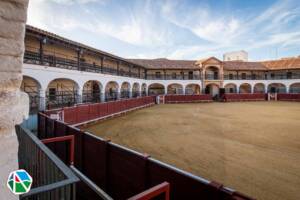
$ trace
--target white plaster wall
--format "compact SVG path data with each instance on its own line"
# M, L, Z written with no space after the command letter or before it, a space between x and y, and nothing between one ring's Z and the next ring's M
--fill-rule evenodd
M107 83L111 81L117 82L120 89L123 82L129 82L130 86L131 91L134 83L138 83L139 85L146 84L147 86L147 91L149 85L155 83L159 83L165 86L165 92L168 85L173 84L178 84L182 85L185 90L186 85L191 84L198 84L202 88L201 80L148 80L126 77L119 76L104 74L78 71L58 68L39 65L28 64L24 64L23 75L31 77L37 80L41 86L41 91L46 91L49 84L52 80L60 78L65 78L73 80L77 84L79 88L79 92L82 91L83 87L86 82L90 80L94 80L99 81L105 89Z
M38 65L24 64L23 73L25 75L33 78L37 80L41 86L41 94L45 92L50 82L55 79L60 78L66 78L75 81L79 88L79 94L82 93L83 87L86 82L90 80L95 80L100 82L103 87L102 92L108 82L113 81L117 82L120 90L122 83L127 82L130 84L130 89L132 92L133 83L138 83L139 85L146 84L148 89L149 85L156 83L162 84L165 88L166 93L168 85L173 84L181 84L184 90L188 84L196 84L200 86L201 90L203 89L202 85L201 80L148 80L126 77L105 74L86 72L79 71L73 70L63 69ZM254 84L261 83L265 85L265 88L267 88L269 84L276 83L281 83L285 85L288 91L291 84L296 83L300 83L300 79L291 79L287 80L224 80L223 83L224 86L231 83L236 85L238 91L241 84L246 83L250 84L253 92Z
M224 80L223 85L226 86L226 85L231 83L236 85L237 87L238 92L241 84L246 83L250 84L251 86L251 88L252 92L255 85L255 84L260 83L264 84L265 86L265 91L267 90L268 86L269 85L273 83L281 83L285 85L288 93L290 86L291 85L295 83L300 83L300 79L291 79L285 80L279 79L281 80Z

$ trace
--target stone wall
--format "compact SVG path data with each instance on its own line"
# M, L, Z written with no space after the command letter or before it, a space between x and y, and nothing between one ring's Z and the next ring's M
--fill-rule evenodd
M22 70L24 46L25 25L27 13L28 0L1 0L0 3L0 168L0 198L8 200L11 199L17 199L17 197L10 192L6 186L6 183L9 173L14 170L18 169L17 155L18 143L14 128L15 124L20 124L28 114L29 101L28 96L19 90L22 79Z

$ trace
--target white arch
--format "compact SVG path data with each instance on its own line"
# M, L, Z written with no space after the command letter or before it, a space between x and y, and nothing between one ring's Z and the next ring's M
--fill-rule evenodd
M160 83L151 83L148 87L148 94L151 95L162 94L166 94L166 86L164 84ZM154 87L155 87L156 85L156 88L151 88Z
M239 86L239 93L252 93L252 85L250 83L244 82L246 83L241 83ZM245 91L241 90L242 89L242 85L243 86L249 87L249 88L245 88ZM249 91L247 90L249 89Z
M253 87L253 93L266 93L265 89L266 87L266 85L264 83L260 82L256 83L255 83ZM263 89L262 91L261 91L256 88L260 85L262 85Z
M167 94L183 94L183 90L184 88L182 84L178 83L171 83L167 85ZM175 91L173 91L171 90L173 85L174 87L175 85Z
M185 94L201 94L201 88L200 84L194 83L189 83L190 84L187 84L184 86L184 90ZM196 88L195 89L196 91L189 92L188 89L190 87L194 87L195 85ZM199 90L197 91L197 86Z
M228 83L224 86L225 90L225 93L237 93L238 92L238 88L237 84L233 83ZM232 87L228 87L230 86L234 86L233 87L233 91L231 91L231 89Z
M300 93L300 82L296 82L291 84L289 86L289 93Z
M282 93L286 93L288 92L288 88L286 84L278 82L272 82L268 84L267 89L268 92L271 92L272 87L271 87L273 84L276 91L274 92ZM276 87L279 85L283 86L283 88Z

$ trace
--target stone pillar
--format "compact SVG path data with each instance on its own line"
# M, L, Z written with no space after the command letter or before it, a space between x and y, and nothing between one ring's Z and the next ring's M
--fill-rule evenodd
M77 91L77 96L76 103L78 104L82 103L82 90L80 87Z
M288 85L286 85L286 93L289 93L289 90L290 86Z
M121 97L121 89L119 87L117 90L117 99L118 101Z
M254 92L254 86L252 85L250 85L251 89L251 93L253 94Z
M46 97L45 90L41 89L39 91L39 111L44 111L46 108Z
M0 3L0 77L0 152L0 164L1 168L0 173L0 198L7 200L18 199L18 196L12 194L7 187L6 183L9 173L14 170L18 169L18 141L15 132L14 126L21 123L26 116L27 118L29 111L29 99L27 94L20 91L20 87L22 80L22 70L24 47L25 24L27 12L28 0L1 0Z
M236 93L239 94L240 92L240 85L237 85L236 88Z
M100 93L100 100L101 102L105 102L105 93Z
M132 98L132 95L133 93L130 89L129 94L129 98Z

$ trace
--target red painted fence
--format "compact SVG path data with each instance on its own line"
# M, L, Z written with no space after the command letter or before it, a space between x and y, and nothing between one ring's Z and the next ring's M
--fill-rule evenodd
M300 101L300 94L286 94L280 93L278 94L277 95L277 100L286 101Z
M185 199L192 200L204 199L217 200L249 200L253 199L240 193L225 187L223 185L213 181L209 181L181 170L152 158L108 141L68 125L62 122L56 121L43 114L39 113L38 118L38 138L43 139L70 135L74 135L75 141L74 166L95 183L99 187L107 193L114 199L126 199L132 197L138 193L149 194L149 189L158 185L164 182L169 182L170 200L181 200ZM62 142L55 144L49 144L50 149L62 160L68 165L70 161L70 149L67 142ZM76 193L77 199L101 199L92 190L81 183L76 186ZM157 199L163 199L166 197L161 197Z
M148 96L150 97L145 97L130 99L101 103L89 104L85 104L79 105L72 107L67 107L60 109L46 111L47 116L48 115L56 113L63 113L63 118L65 123L72 124L76 124L81 123L100 118L103 118L119 113L144 106L150 105L155 103L155 97L153 96Z
M166 95L165 98L165 103L184 103L201 102L208 102L212 101L212 97L213 96L204 94L202 95Z
M255 93L251 94L224 94L223 96L223 100L227 102L240 101L262 101L266 100L266 94L262 93Z

